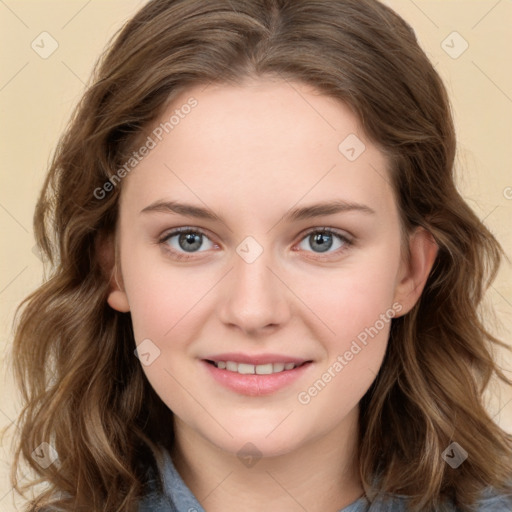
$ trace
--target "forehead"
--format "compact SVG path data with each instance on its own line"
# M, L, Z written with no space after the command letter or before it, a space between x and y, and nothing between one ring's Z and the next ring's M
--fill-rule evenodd
M385 210L394 206L388 177L386 157L366 137L356 116L348 106L303 84L285 81L253 80L238 86L214 84L191 87L176 97L147 133L157 142L123 184L123 196L130 196L130 203L142 208L154 200L185 196L196 203L202 199L227 210L226 197L231 205L261 211L262 204L282 209L292 206L303 199L310 202L338 197L348 200L371 203L373 208Z

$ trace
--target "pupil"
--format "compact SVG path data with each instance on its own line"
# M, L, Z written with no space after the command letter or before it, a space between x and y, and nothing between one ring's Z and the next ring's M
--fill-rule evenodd
M197 249L200 247L200 235L192 233L185 233L187 234L183 234L180 238L180 245L184 250L189 251ZM186 242L185 246L183 246L181 242L185 240Z
M318 234L313 235L314 244L319 244L319 252L324 252L328 250L332 245L332 238L330 234L320 233L316 233ZM330 239L326 241L325 238Z

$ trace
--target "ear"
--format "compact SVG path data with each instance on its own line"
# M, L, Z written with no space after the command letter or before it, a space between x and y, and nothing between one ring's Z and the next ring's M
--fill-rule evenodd
M102 270L105 277L109 282L109 289L107 299L109 306L115 310L121 312L129 312L130 308L127 296L125 292L117 256L117 252L114 235L98 237L96 249Z
M110 287L108 296L107 301L111 308L120 312L129 312L130 308L127 296L122 282L122 278L116 264L113 269L112 274L110 281Z
M431 233L422 227L417 227L413 233L409 236L409 257L402 258L397 278L394 300L402 305L403 308L399 316L404 315L412 309L422 294L424 287L436 258L439 248Z

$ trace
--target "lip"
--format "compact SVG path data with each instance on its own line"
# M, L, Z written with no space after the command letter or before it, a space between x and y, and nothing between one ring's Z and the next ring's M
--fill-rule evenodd
M250 374L241 374L224 369L219 369L205 359L200 361L204 368L214 380L223 386L239 394L250 396L265 396L276 392L290 385L304 375L312 365L312 361L306 360L302 360L303 364L291 370L284 370L280 372L268 375ZM287 358L282 360L272 359L264 362L252 363L253 360L261 361L263 359L246 359L242 361L238 358L219 359L219 361L234 361L250 364L265 364L268 362L293 362L300 365L301 360Z
M259 365L271 363L292 363L299 365L310 360L304 359L278 354L258 354L252 355L240 353L223 353L204 357L203 359L217 362L220 361L231 361L241 363Z

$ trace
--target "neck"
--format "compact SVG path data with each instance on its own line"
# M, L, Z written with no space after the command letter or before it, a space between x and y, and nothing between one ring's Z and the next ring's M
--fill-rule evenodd
M283 455L262 458L253 464L244 465L236 454L220 449L175 418L175 443L171 452L174 464L186 484L207 512L261 511L263 504L270 509L285 512L297 512L307 510L322 510L326 512L337 512L357 500L363 493L359 472L357 447L358 435L358 408L355 408L336 429Z

